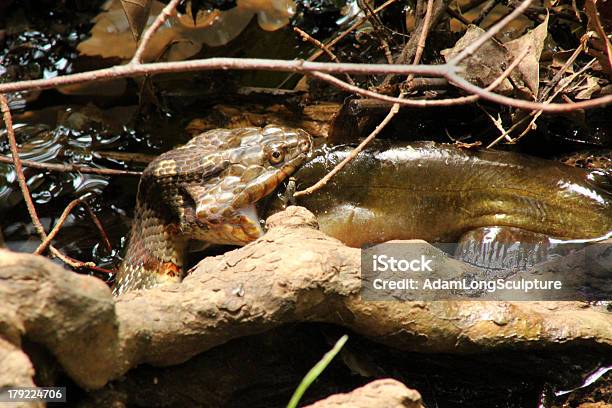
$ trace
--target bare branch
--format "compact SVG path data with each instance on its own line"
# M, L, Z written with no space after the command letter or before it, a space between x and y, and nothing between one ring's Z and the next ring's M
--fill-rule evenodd
M323 51L329 56L330 60L340 64L340 61L332 51L326 46L318 40L309 35L308 33L300 29L300 28L296 26L292 28L297 34L301 36L303 40L309 42ZM355 85L355 83L347 73L346 75L347 80L350 84Z
M3 115L3 119L6 127L12 159L20 188L33 224L42 241L46 238L46 234L38 216L34 205L25 179L16 141L13 127L12 118L6 95L0 93L0 107Z
M113 176L141 176L142 172L102 168L97 168L74 164L45 163L28 160L21 160L21 166L56 172L76 172L86 174L93 174ZM11 158L0 156L0 162L14 165L13 159Z
M142 64L130 64L104 69L46 79L31 80L0 84L0 93L48 89L71 84L153 74L205 70L251 70L255 69L273 71L297 72L312 75L342 89L369 97L403 105L416 107L437 106L446 106L467 103L472 101L458 98L453 102L442 100L420 101L402 100L355 87L326 73L378 74L419 75L444 77L460 88L488 100L504 105L530 110L542 110L546 112L561 112L598 107L612 103L612 94L598 98L573 104L545 104L513 99L492 93L470 83L456 74L459 68L449 63L441 65L406 65L331 63L310 62L298 60L288 61L280 60L227 58L211 58L199 60Z
M612 95L608 95L601 97L585 101L577 102L573 104L543 103L515 99L496 94L474 85L457 75L454 74L446 76L448 80L458 87L466 91L482 98L499 104L527 110L540 110L544 112L552 112L556 113L573 111L581 109L588 109L605 106L612 103Z
M78 198L73 200L68 204L59 218L56 224L45 239L34 252L36 254L42 254L47 248L51 242L59 232L71 211L78 205L82 205L86 209L94 224L97 228L101 236L102 241L109 252L112 252L112 247L105 231L101 223L87 202L86 202Z
M138 64L142 62L142 57L145 51L147 46L155 33L159 28L173 13L178 4L179 4L180 0L171 0L163 9L161 13L157 16L155 20L150 27L146 30L141 38L137 48L135 52L131 61L132 64Z
M541 110L545 112L562 112L599 107L612 103L612 94L591 100L568 104L540 103L515 99L499 95L473 85L458 75L460 69L457 64L464 58L474 52L483 44L496 34L505 25L526 9L533 0L525 0L521 5L490 29L477 40L446 64L433 66L425 65L352 64L344 63L324 63L296 60L291 61L279 60L228 58L214 58L188 61L149 63L148 64L134 63L93 71L51 78L0 84L0 93L47 89L65 85L80 83L146 75L204 70L259 70L293 72L311 75L347 91L392 103L415 107L438 106L445 106L468 103L481 98L504 105L530 110ZM468 97L445 100L416 101L392 97L355 87L330 75L332 73L355 74L359 75L378 74L414 75L443 77L456 86L472 94Z
M436 106L447 106L460 105L474 102L480 98L479 94L455 98L434 100L406 100L392 97L355 87L327 74L312 73L311 75L327 81L332 82L337 86L346 90L376 99L392 103L399 103L405 106L419 107ZM481 88L477 88L486 92L496 88L503 80L507 78L510 74L526 56L530 49L525 49L499 77L483 90Z
M312 72L360 74L360 75L381 74L395 74L404 75L413 74L429 76L443 76L453 68L447 65L398 65L378 64L332 63L312 62L300 60L285 60L237 58L211 58L196 60L139 64L129 64L103 69L45 79L29 80L0 84L0 93L8 93L29 90L39 90L55 88L60 86L122 78L156 74L213 70L256 70L290 72L295 72L305 74Z

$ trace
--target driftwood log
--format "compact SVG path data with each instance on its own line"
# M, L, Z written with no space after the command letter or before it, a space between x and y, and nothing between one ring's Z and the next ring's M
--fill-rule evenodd
M98 389L142 363L164 366L179 364L198 354L234 339L267 331L288 323L317 321L346 327L374 341L408 351L462 353L514 350L554 350L578 346L609 353L612 346L612 315L601 306L578 302L415 301L411 302L367 302L360 298L360 250L348 247L318 231L315 217L302 207L292 207L267 219L269 231L260 239L242 248L202 260L182 283L128 293L114 300L106 284L93 277L78 275L61 267L42 257L0 250L0 356L11 370L0 373L0 386L32 385L33 365L21 349L23 339L41 345L53 355L71 379L83 389ZM466 268L459 262L448 258L448 268Z

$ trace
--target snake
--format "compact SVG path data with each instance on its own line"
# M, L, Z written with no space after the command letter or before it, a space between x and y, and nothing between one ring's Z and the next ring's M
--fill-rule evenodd
M199 134L184 145L161 154L146 167L139 182L133 221L125 256L118 269L112 289L114 296L136 289L146 289L165 283L178 282L183 278L186 249L190 241L199 241L205 244L234 245L242 246L262 236L264 231L255 203L276 189L279 184L307 160L312 151L312 139L308 133L302 130L270 124L262 128L216 129Z

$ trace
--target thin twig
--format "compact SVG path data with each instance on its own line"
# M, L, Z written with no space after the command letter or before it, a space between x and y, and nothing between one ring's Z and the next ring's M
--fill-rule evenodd
M114 275L115 273L114 271L103 268L96 265L92 262L84 262L77 260L62 253L55 249L55 251L59 252L59 255L55 254L53 245L50 248L51 252L65 263L71 267L76 270L89 270L103 274L108 275Z
M88 213L92 221L98 230L101 239L108 252L112 253L113 249L110 240L106 231L98 217L95 213L91 207L86 201L82 201L82 204Z
M381 42L381 47L385 56L385 58L388 64L392 64L394 63L391 51L388 42L383 38L379 38L380 44Z
M425 21L423 20L417 24L416 28L414 29L410 38L404 47L396 60L396 64L404 64L412 58L416 52L417 46L425 27ZM430 20L434 25L443 14L447 7L445 0L437 0L434 9L434 15L430 17ZM385 89L390 85L393 79L394 75L387 75L379 88ZM450 67L452 71L455 67ZM417 74L416 72L411 74Z
M530 112L530 114L525 116L520 119L504 132L497 138L487 146L487 148L491 148L498 144L502 139L506 139L510 144L513 140L509 136L509 134L515 130L519 125L523 123L529 118L530 118L535 111L534 112Z
M350 154L321 179L313 185L301 191L294 193L294 197L310 194L325 186L333 176L339 172L365 148L387 125L399 111L400 105L396 102L391 108L386 116L381 122L356 148L352 150ZM425 45L426 39L429 31L434 0L428 0L426 13L424 21L424 27L419 38L420 52L418 47L414 58L415 58L414 64L418 63ZM404 98L405 94L400 92L398 99Z
M423 29L420 34L415 53L413 64L419 64L421 61L422 55L425 48L426 42L429 32L431 28L433 9L433 0L428 0L423 25Z
M293 29L302 39L303 41L307 41L314 45L314 46L318 48L328 55L331 60L337 63L340 63L340 60L336 56L327 46L304 31L298 27L294 25Z
M57 222L47 236L34 252L34 253L39 255L43 253L59 232L66 220L68 216L76 206L81 205L87 210L94 224L97 228L100 234L103 243L108 251L112 253L112 247L105 231L97 216L95 214L89 205L84 201L78 198L71 201L66 207L60 216Z
M46 238L46 234L38 216L34 205L25 179L16 141L12 122L12 118L6 95L0 93L0 107L3 115L3 119L6 127L6 132L9 142L10 149L17 178L25 203L33 224L42 241Z
M337 63L341 63L340 61L332 51L322 43L308 34L308 33L300 29L300 28L296 26L292 28L297 34L301 36L304 41L307 41L325 52L329 57L333 61ZM351 75L346 74L347 82L355 86L355 83L350 76Z
M15 167L15 171L25 204L33 224L41 240L44 241L47 236L38 216L27 185L23 172L22 164L20 159L12 122L12 118L6 95L0 93L0 107L7 132L6 132L9 142L10 149ZM65 259L65 255L51 245L50 249L53 254L64 260Z
M329 42L324 45L331 50L334 46L348 35L358 28L370 19L371 15L369 14L354 23L344 31ZM399 0L388 0L380 6L374 10L374 14L378 13ZM320 57L325 52L322 50L316 50L306 61L314 61ZM288 75L278 86L278 88L284 86L292 77L292 75Z
M433 10L433 0L428 0L427 3L426 10L423 22L423 28L421 31L417 44L413 61L413 64L419 64L421 61L422 55L425 48L426 42L431 26ZM414 78L414 74L410 74L405 82L410 83Z
M547 101L551 101L555 98L568 87L574 80L577 77L583 73L591 67L597 59L593 59L588 63L580 70L570 76L566 82L561 86L551 95ZM543 112L541 111L533 111L529 114L534 117L530 122L520 134L511 141L515 143L528 133L533 127L536 121ZM583 77L579 83L584 79ZM574 103L573 100L570 104Z
M586 0L585 5L585 10L589 19L589 23L593 26L603 44L607 58L601 58L600 62L603 67L608 74L612 74L612 45L603 27L599 17L599 12L595 3L595 0ZM607 67L605 63L605 62L607 62Z
M497 0L489 0L483 7L480 12L478 16L472 21L472 24L476 25L480 25L482 22L486 17L493 9L497 4Z
M498 112L498 117L497 119L492 116L486 109L479 105L478 106L491 121L498 130L500 131L501 135L505 135L505 137L507 141L511 141L511 139L508 135L508 131L507 131L503 128L503 124L502 119L499 113Z
M328 43L324 45L329 49L333 48L336 44L356 29L358 28L370 19L372 15L368 14L353 24L349 27L343 32ZM373 10L373 15L378 14L378 13L394 3L398 0L388 0L380 6ZM313 61L320 57L324 52L321 50L312 54L306 61Z
M165 21L172 15L180 0L171 0L163 9L148 29L145 31L140 40L137 48L131 60L131 64L139 64L142 62L142 58L145 51L154 34Z
M295 192L293 197L297 197L310 194L325 186L333 176L339 172L352 160L378 135L397 113L399 109L399 104L394 104L387 115L375 129L354 149L351 152L347 157L322 178L313 185L303 190Z
M68 204L59 218L56 224L47 236L43 239L41 243L34 252L34 254L40 255L46 250L61 228L63 224L66 220L71 211L80 203L81 199L75 199Z
M113 176L141 176L142 172L102 168L95 168L81 165L73 164L45 163L27 160L21 160L21 166L57 172L76 172L86 174L93 174ZM8 157L0 156L0 162L14 165L13 159Z
M576 48L576 49L560 69L542 91L539 97L540 102L541 101L545 100L550 92L557 84L560 81L567 70L574 62L580 54L584 49L586 41L582 41L579 47Z

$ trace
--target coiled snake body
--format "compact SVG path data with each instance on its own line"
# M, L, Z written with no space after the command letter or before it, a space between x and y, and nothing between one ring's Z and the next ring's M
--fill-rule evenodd
M133 289L148 288L164 282L181 280L183 273L184 253L189 240L197 240L213 244L245 245L264 234L253 204L271 192L289 175L306 160L312 149L312 140L304 130L269 125L264 128L218 129L200 134L183 146L163 154L150 163L143 173L139 186L133 223L127 252L116 276L113 293L117 295Z

